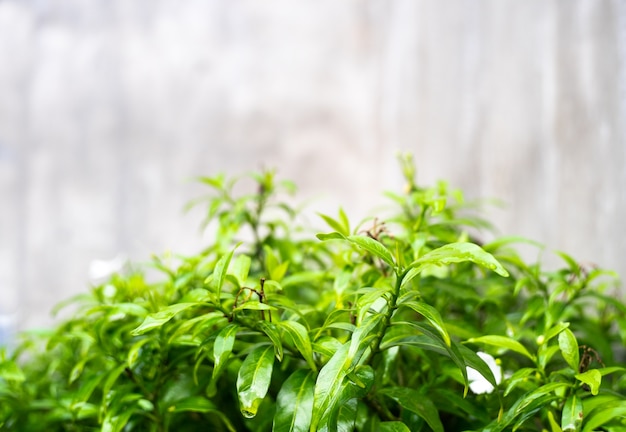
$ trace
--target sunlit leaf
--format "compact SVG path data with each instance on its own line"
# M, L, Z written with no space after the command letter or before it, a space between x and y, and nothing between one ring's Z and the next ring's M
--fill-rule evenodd
M236 336L239 326L232 322L221 330L216 337L213 348L214 360L214 366L212 374L212 380L215 381L219 376L227 361L230 356L235 342Z
M598 393L602 378L601 372L597 369L591 369L583 373L577 374L576 373L575 378L588 385L593 396L598 394Z
M425 265L444 265L470 261L494 271L502 276L507 277L508 273L500 263L490 254L475 244L466 242L460 242L456 243L450 243L429 252L424 255L409 265L410 271L403 280L403 284L408 283Z
M468 342L475 343L482 343L488 345L506 349L516 352L525 356L534 361L534 358L522 344L515 340L507 337L496 335L487 335L483 336L469 339Z
M393 268L395 264L393 257L391 253L383 244L378 241L366 236L352 235L347 237L346 237L349 241L359 246L367 251L373 255L376 256Z
M575 335L569 329L565 329L559 334L558 339L559 347L564 358L567 363L574 371L578 371L580 361L579 354L579 347Z
M197 303L177 303L169 306L155 313L148 315L144 320L142 324L131 332L131 335L136 336L141 335L156 328L159 328L169 321L175 316L181 312L189 308L197 305Z
M333 399L337 398L350 364L348 360L348 351L351 344L348 342L338 349L320 371L316 381L314 401L311 429L316 430L318 425L330 406Z
M221 291L228 269L229 265L234 253L237 248L241 243L239 243L229 252L225 255L220 258L216 264L213 274L208 278L211 278L214 289L216 294L216 298L219 299L221 295Z
M566 401L563 406L561 424L561 429L565 432L574 432L579 431L584 417L582 401L576 394L572 394Z
M256 416L258 408L268 391L272 374L274 359L274 350L272 345L267 346L259 346L250 353L243 362L239 370L237 382L237 390L239 398L241 412L244 417L249 418Z

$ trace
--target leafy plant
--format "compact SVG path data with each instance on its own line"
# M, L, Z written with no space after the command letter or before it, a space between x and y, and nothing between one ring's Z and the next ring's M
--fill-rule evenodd
M563 268L551 271L522 259L514 246L527 240L507 236L483 244L478 240L489 224L477 217L460 193L442 182L431 188L417 186L411 156L402 157L401 166L407 182L404 194L387 194L392 203L389 213L354 226L341 208L336 216L318 215L331 231L313 237L297 211L282 198L295 189L290 182L278 182L273 171L230 180L223 176L200 178L213 192L192 205L207 204L205 228L214 230L214 242L195 256L155 256L148 265L136 266L68 302L78 307L73 317L49 331L25 333L16 348L0 350L0 430L40 431L196 431L436 431L471 430L626 431L626 387L625 372L626 305L615 298L616 278L612 273L579 263L562 252ZM240 195L246 181L253 183L252 193Z

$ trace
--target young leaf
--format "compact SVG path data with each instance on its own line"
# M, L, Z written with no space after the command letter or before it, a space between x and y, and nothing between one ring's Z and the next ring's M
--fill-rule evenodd
M413 389L402 387L391 387L380 390L379 393L387 396L396 401L402 408L412 412L423 418L434 432L443 432L444 428L439 417L437 409L430 399Z
M483 336L469 339L468 342L473 343L482 343L493 346L510 350L516 352L525 356L534 361L534 358L522 344L515 340L507 337L496 335L487 335Z
M243 416L247 418L251 418L256 416L258 408L268 391L272 374L274 359L274 350L272 345L267 346L259 346L250 353L243 362L239 370L237 382L237 388L240 404L240 409Z
M26 378L24 374L18 365L13 361L7 360L0 363L0 378L8 381L12 381L23 382Z
M249 271L251 264L251 258L246 255L238 255L234 260L231 265L230 272L237 280L240 287L245 286L248 277Z
M347 227L342 223L336 220L331 217L321 213L317 213L329 226L337 232L343 235L343 236L347 236L350 234L349 229L349 227Z
M597 395L598 393L602 378L601 372L597 369L592 369L580 374L576 374L575 378L588 385L590 388L592 395Z
M177 303L169 306L155 313L148 315L140 326L134 329L131 333L132 336L136 336L141 335L149 331L162 326L179 313L193 306L197 306L197 303Z
M583 420L583 410L582 399L573 393L566 401L563 407L562 413L561 428L564 432L574 432L579 431Z
M578 371L580 362L579 353L579 347L575 336L570 329L565 329L559 334L558 339L559 347L564 358L567 363L574 371Z
M282 321L277 324L283 331L289 335L294 345L303 357L312 371L317 372L317 367L314 360L312 345L306 328L301 324L295 321Z
M390 251L381 243L369 237L356 235L353 235L346 237L349 241L355 244L364 249L370 253L376 256L393 268L395 264L393 257Z
M276 409L273 425L273 432L308 432L310 427L313 407L315 382L315 377L313 372L300 369L293 373L283 384L277 396Z
M205 284L211 277L215 289L216 297L219 301L221 295L221 291L227 272L229 265L234 253L237 248L241 243L238 243L230 252L220 258L216 264L213 274L205 280Z
M236 334L239 328L238 324L232 323L222 329L217 336L215 340L213 349L214 355L214 366L212 374L212 380L215 381L219 376L232 351L236 337Z

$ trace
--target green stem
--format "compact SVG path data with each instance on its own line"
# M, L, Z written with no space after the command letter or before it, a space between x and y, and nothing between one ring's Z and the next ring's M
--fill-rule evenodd
M388 309L384 317L380 331L377 335L373 346L372 347L371 351L366 359L365 364L369 364L375 355L380 352L380 345L385 334L391 323L391 319L397 307L397 302L400 292L401 285L406 274L406 270L401 272L396 272L396 283L390 300L388 304Z

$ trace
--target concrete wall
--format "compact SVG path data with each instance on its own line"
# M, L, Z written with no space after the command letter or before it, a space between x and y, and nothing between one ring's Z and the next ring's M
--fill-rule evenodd
M626 128L626 3L615 0L439 1L383 0L212 0L89 0L0 0L0 317L10 315L20 329L49 323L48 310L58 301L89 286L89 263L122 255L139 260L168 249L191 253L203 244L197 229L199 214L182 215L183 204L203 191L186 180L194 176L278 166L280 174L297 181L304 196L324 195L327 209L344 202L353 217L360 217L378 201L379 191L400 186L393 155L397 149L414 151L423 183L444 177L473 197L484 196L502 199L508 206L488 213L502 233L524 235L626 274Z

